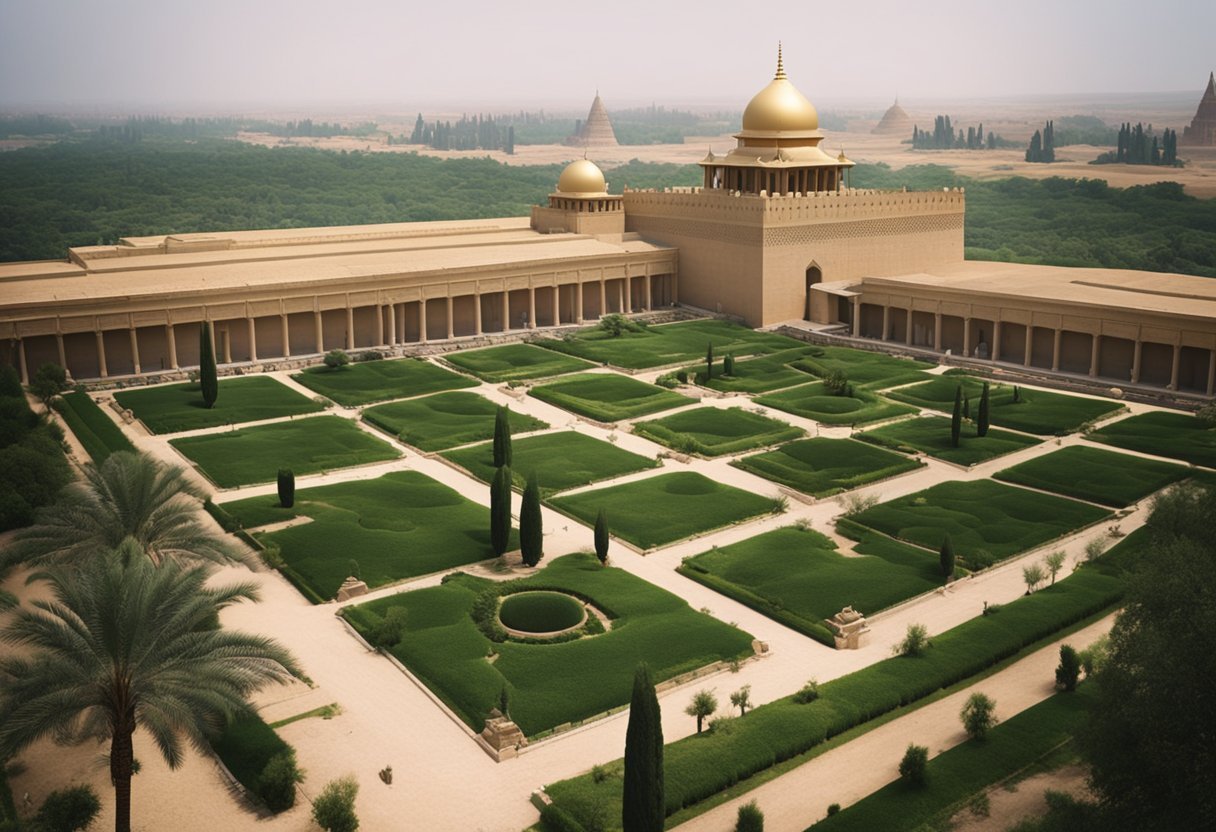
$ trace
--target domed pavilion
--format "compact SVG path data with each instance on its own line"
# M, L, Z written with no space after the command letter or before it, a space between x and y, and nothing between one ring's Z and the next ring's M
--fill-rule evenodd
M532 210L532 226L535 230L551 233L561 231L599 235L611 234L620 235L624 229L622 196L609 194L603 171L594 163L584 157L569 163L560 174L555 191L549 195L547 206L535 206Z
M842 155L832 156L819 147L824 137L815 107L787 78L779 45L776 72L772 81L751 99L744 111L741 132L735 135L738 146L723 156L715 156L712 151L699 163L704 171L704 187L753 194L785 195L836 191L844 186L845 172L855 164Z

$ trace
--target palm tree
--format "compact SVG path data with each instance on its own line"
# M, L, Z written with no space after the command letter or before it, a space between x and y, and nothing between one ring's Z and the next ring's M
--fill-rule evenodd
M101 465L85 467L85 480L66 486L55 504L39 510L34 524L18 533L1 566L22 563L34 565L78 562L94 552L113 549L131 537L155 564L173 560L255 564L252 557L230 538L207 527L200 519L202 493L186 479L180 467L164 465L144 454L121 452L110 455Z
M53 597L16 609L0 634L0 640L23 647L22 656L0 656L0 759L5 759L47 736L64 745L92 740L110 743L110 772L116 793L116 832L130 832L133 735L137 727L148 731L171 769L183 762L183 739L202 750L208 735L248 709L246 696L270 682L285 682L300 673L290 653L268 638L218 628L218 611L238 601L256 600L255 586L246 583L218 588L208 587L209 566L167 561L156 567L131 539L114 551L99 553L83 560L74 568L54 568L29 579L47 581Z

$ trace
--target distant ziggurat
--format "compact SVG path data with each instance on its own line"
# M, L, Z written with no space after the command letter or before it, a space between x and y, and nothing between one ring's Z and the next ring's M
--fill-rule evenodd
M905 135L911 132L913 125L912 119L900 105L897 98L892 106L885 112L881 120L872 130L872 134L887 135Z
M1185 145L1200 146L1216 146L1216 73L1210 73L1209 81L1192 123L1184 129L1180 143Z
M617 147L618 143L605 107L597 91L586 120L582 123L576 133L567 138L565 143L571 146L600 148L605 147Z

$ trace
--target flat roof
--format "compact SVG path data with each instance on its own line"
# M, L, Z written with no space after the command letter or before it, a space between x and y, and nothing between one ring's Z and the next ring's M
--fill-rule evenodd
M1080 268L969 260L935 267L928 271L895 276L863 278L867 286L911 289L921 287L1005 297L1024 301L1031 299L1216 319L1216 279L1180 274L1098 268Z

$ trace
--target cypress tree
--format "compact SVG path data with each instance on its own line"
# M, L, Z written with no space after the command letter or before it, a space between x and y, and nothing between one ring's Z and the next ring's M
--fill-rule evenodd
M596 554L601 563L606 565L608 557L609 545L610 541L606 510L600 507L596 518L594 530L594 545Z
M959 447L961 432L962 410L962 389L960 384L956 389L956 393L951 422L951 446L955 448Z
M707 351L706 358L707 368L706 377L707 381L713 379L713 354L712 341L707 346Z
M989 397L990 395L988 382L984 382L982 388L982 392L978 408L977 421L977 436L982 437L986 436L989 428L989 412L990 404Z
M491 503L490 508L491 518L491 544L495 556L502 556L506 551L510 541L511 521L512 474L509 467L501 466L496 471L491 484Z
M293 507L294 502L295 480L293 471L289 469L279 469L277 476L277 489L281 507L288 508Z
M955 566L955 556L951 536L947 533L944 538L940 551L940 565L942 576L948 578L953 575Z
M970 420L971 414L969 395L965 393L963 395L963 404L962 415L964 420Z
M534 471L528 478L527 484L523 493L520 520L520 538L522 557L524 565L535 567L543 556L543 532L539 488Z
M218 387L217 368L211 334L211 328L208 322L203 321L200 328L200 366L199 375L200 387L205 406L209 409L213 407L218 395Z
M506 406L499 406L496 412L493 440L493 463L496 468L509 467L513 464L513 454L511 440L511 431L509 421L509 412Z
M660 710L654 685L647 667L642 664L636 669L627 730L624 760L622 818L622 832L662 832L665 824L665 810L663 756L663 741Z

